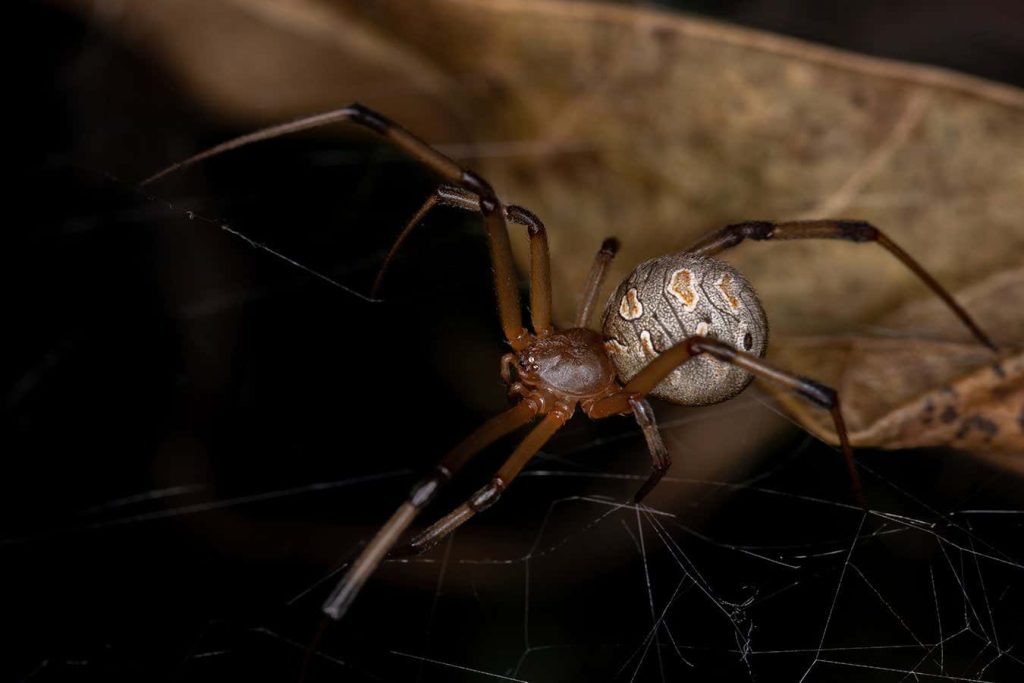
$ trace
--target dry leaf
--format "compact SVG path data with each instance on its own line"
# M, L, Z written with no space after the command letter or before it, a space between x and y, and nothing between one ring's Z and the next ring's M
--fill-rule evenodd
M1024 92L935 69L857 56L780 37L643 8L590 3L460 0L354 2L243 0L136 1L123 2L123 13L103 17L108 25L163 59L200 101L241 125L254 126L362 100L465 159L489 178L506 201L527 205L549 223L557 317L569 321L586 271L602 237L613 233L625 244L610 279L621 279L641 260L684 247L706 232L736 220L835 216L863 218L881 227L952 290L963 290L1020 263L1024 248ZM1001 396L1019 393L1019 358L1007 357L998 376L987 354L969 343L960 328L944 328L940 339L869 339L863 331L892 324L884 315L904 305L907 322L930 295L896 260L876 246L831 242L744 245L727 256L759 287L776 336L853 333L837 351L809 339L777 344L777 356L800 372L826 380L840 374L858 441L893 446L951 442L969 448L1017 448L1007 415L995 412ZM889 391L894 354L909 354L933 383ZM930 393L948 386L961 394L958 420L943 425L944 404ZM1009 304L1005 311L1019 330L1024 306ZM964 422L983 411L1000 429ZM818 431L816 419L787 402L804 423ZM854 366L866 392L848 388ZM929 399L938 413L930 425L924 422ZM879 386L893 397L875 405Z
M1018 312L1024 298L1024 267L995 275L979 285L960 293L959 297L1001 341L1017 340L1017 345L996 357L974 344L941 341L955 324L943 308L932 302L914 302L885 319L889 337L841 336L784 339L773 357L779 365L812 367L818 378L839 390L853 445L898 448L944 445L991 454L1024 455L1024 353L1018 340L1024 338L1024 325ZM773 390L775 398L810 431L831 443L838 443L828 415L791 395Z

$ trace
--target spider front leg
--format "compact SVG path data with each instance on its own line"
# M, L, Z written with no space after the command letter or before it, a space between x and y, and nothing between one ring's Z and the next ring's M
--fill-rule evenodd
M501 437L522 426L534 418L537 413L525 402L521 402L514 407L490 419L449 452L439 463L433 472L415 485L406 500L378 532L354 562L324 604L323 611L335 621L343 616L362 587L417 515L435 496L439 488L458 472L471 457Z
M855 242L873 242L888 250L943 300L952 311L981 343L995 351L997 346L943 286L914 259L879 229L869 223L859 220L822 219L818 220L777 222L750 221L728 226L702 239L685 252L697 256L713 256L746 240L840 239Z
M524 439L505 462L489 483L480 489L468 500L412 539L407 546L394 553L395 556L405 556L426 551L438 543L479 512L493 505L515 477L520 473L525 465L571 416L571 411L554 410L547 415Z
M611 237L604 240L595 258L588 276L587 282L581 297L575 327L582 328L588 327L594 308L596 300L607 273L608 269L620 246L617 239Z
M728 344L712 338L701 336L692 336L672 346L653 360L626 384L623 390L593 404L588 411L589 416L595 419L630 412L633 402L647 395L678 366L700 354L706 354L720 361L740 367L756 377L783 385L819 406L828 410L833 420L852 485L854 494L860 505L867 508L840 406L840 400L836 390L812 380L774 367L759 357L738 350Z
M553 332L551 320L551 286L549 248L545 226L538 217L526 208L514 204L502 208L506 220L527 227L530 241L530 302L531 322L537 336L547 336ZM446 206L473 212L481 212L480 197L474 193L454 186L440 185L425 201L406 224L393 244L380 267L370 295L376 296L381 286L386 272L398 251L413 230L435 206Z
M475 173L462 167L452 159L386 117L358 103L354 103L343 108L256 131L219 144L171 166L142 181L140 185L148 185L171 173L243 146L293 133L343 121L354 123L370 130L386 139L450 183L478 196L478 208L484 218L493 270L498 307L504 334L513 349L520 350L528 344L530 336L522 325L517 276L508 235L504 211L494 191L488 182Z

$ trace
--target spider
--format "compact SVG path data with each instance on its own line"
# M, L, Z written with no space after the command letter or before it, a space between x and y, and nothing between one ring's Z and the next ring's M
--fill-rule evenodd
M174 171L247 144L344 120L374 131L441 177L442 183L405 226L386 257L373 288L376 293L385 270L407 235L434 206L443 205L481 214L486 229L502 332L511 350L500 358L500 373L514 405L484 423L441 458L433 471L415 484L405 500L354 561L322 607L325 614L336 620L344 615L367 580L386 556L427 550L498 499L533 456L579 410L593 419L632 414L641 428L652 459L651 472L632 499L637 505L653 490L670 466L670 457L657 428L648 395L690 407L718 403L738 395L755 377L784 386L831 413L856 499L865 505L837 393L833 388L775 367L763 360L767 344L767 317L752 287L739 272L715 257L746 240L833 239L876 243L894 255L944 301L982 344L996 351L994 343L955 300L923 267L875 226L861 220L751 221L725 226L682 251L640 263L618 287L605 306L600 332L590 326L597 297L619 243L612 237L604 241L593 262L573 327L556 329L551 320L550 265L545 225L524 207L502 204L488 182L382 115L358 103L343 108L266 128L228 141L197 154L142 181L146 185ZM469 459L501 437L539 419L492 478L469 499L424 530L396 552L394 547L418 514ZM530 245L530 331L523 324L518 281L510 244L509 222L526 227Z

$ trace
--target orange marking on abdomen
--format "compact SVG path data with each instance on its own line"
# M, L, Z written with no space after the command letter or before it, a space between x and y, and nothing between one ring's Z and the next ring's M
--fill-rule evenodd
M724 273L719 279L716 284L718 288L726 298L731 308L735 309L739 309L739 302L732 290L732 275L729 273Z
M619 310L620 316L626 320L634 320L640 317L643 313L643 306L639 299L635 288L630 288L621 300Z
M692 285L693 279L693 273L689 270L684 268L673 272L668 286L668 291L681 301L687 310L693 310L697 304L698 294Z
M653 357L658 355L658 353L654 346L650 332L647 329L640 332L640 339L644 352L648 355Z
M628 347L623 344L616 338L610 338L604 342L604 349L611 355L615 355L625 353L628 351Z

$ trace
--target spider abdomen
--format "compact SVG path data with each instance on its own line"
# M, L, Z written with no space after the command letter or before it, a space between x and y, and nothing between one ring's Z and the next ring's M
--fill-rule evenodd
M658 355L677 343L696 335L715 338L748 353L763 357L767 344L767 319L757 296L745 278L729 265L715 259L676 253L641 263L617 289L607 303L602 324L606 350L623 382L628 382ZM682 405L707 405L727 400L742 391L752 379L751 375L737 366L702 355L683 363L654 388L650 394Z

